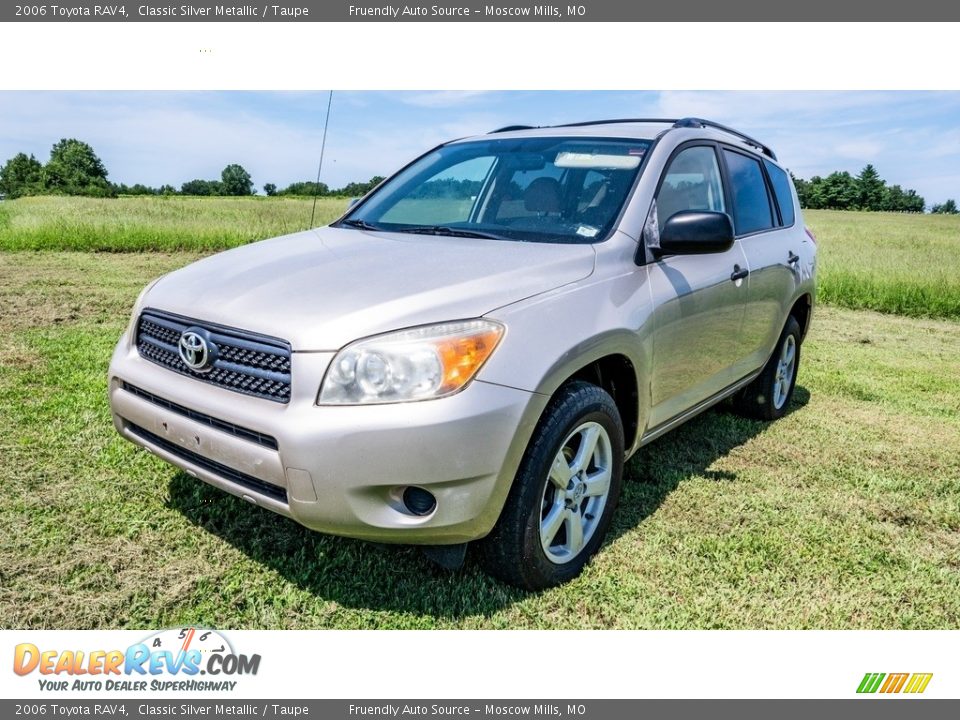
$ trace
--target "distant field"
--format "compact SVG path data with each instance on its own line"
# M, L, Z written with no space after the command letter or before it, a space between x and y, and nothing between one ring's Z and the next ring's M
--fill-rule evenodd
M150 197L103 199L71 197L37 197L0 202L0 250L63 250L129 252L140 251L219 250L303 229L309 225L313 200L302 198L206 198ZM344 212L348 201L342 198L322 198L317 201L316 225L327 224Z
M820 301L855 309L868 309L917 317L960 318L960 216L830 211L805 211L805 219L819 240L820 256L818 293Z
M42 197L0 202L0 250L66 250L127 252L144 251L185 251L210 252L302 229L309 225L312 201L308 199L262 198L123 198L110 200L58 197ZM806 211L806 220L818 237L820 252L819 297L822 302L857 309L868 309L917 317L960 318L960 216L940 216L858 212ZM319 199L315 224L326 224L345 211L347 200L340 198Z

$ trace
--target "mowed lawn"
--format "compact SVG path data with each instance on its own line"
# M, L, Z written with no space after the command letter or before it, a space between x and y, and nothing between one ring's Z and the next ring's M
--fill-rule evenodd
M530 595L488 579L471 559L459 574L437 570L411 548L382 546L318 535L194 480L115 436L106 401L106 365L137 293L148 280L197 257L186 253L2 252L0 261L0 516L0 627L60 628L161 627L189 623L224 628L960 628L960 323L819 306L804 354L792 413L773 425L740 419L720 407L646 447L630 464L625 490L609 541L581 577L561 588ZM824 251L841 240L820 229Z

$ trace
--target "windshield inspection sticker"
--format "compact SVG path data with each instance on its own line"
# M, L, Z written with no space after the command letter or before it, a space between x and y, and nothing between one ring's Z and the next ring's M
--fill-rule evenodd
M579 225L576 231L578 235L590 238L595 237L599 231L597 228L591 226L585 225Z

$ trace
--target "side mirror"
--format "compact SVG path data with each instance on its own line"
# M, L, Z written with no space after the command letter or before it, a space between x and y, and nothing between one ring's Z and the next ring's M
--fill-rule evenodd
M657 255L671 254L686 255L724 252L731 248L734 241L734 231L729 217L726 213L694 211L681 211L671 216L665 224L660 234L660 244Z

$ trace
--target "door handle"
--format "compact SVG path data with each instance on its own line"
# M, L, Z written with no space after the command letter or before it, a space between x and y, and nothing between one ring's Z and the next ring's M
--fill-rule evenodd
M798 255L794 254L792 251L788 251L788 265L797 265L800 259Z
M741 268L737 263L734 267L734 270L730 277L731 281L738 281L746 278L749 274L749 269Z

